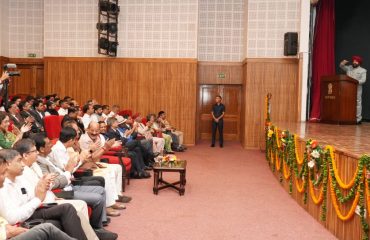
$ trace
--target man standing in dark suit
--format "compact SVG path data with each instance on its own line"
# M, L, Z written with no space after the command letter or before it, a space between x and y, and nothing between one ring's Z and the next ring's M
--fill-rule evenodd
M216 133L218 127L219 135L219 142L221 149L223 146L223 119L225 112L225 106L221 103L222 99L223 98L219 95L217 96L216 97L216 103L213 105L211 114L213 119L212 120L212 142L211 147L215 147Z

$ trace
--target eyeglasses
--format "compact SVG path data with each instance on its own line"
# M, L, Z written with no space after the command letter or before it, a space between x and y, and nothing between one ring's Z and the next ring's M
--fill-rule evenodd
M26 153L35 153L33 152L38 153L38 150L36 149L34 150L29 151Z

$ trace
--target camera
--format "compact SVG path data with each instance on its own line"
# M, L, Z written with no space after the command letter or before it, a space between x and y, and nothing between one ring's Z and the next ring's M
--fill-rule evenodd
M3 70L8 72L8 74L10 77L15 76L20 76L20 71L7 71L10 69L15 69L15 70L17 69L17 65L15 64L7 63L9 64L5 64L3 67Z

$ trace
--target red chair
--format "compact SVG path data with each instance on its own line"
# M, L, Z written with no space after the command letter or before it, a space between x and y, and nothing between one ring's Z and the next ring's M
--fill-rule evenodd
M127 115L132 116L132 110L123 110L119 112L118 115L122 116Z
M61 129L61 124L63 117L64 116L49 115L51 116L46 116L44 119L44 124L46 133L48 138L51 139L59 138L60 133Z
M142 118L142 122L145 126L147 122L147 119L146 118Z

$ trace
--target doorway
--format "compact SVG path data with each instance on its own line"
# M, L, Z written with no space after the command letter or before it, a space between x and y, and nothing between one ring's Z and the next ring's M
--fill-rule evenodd
M240 127L241 105L241 101L242 85L200 85L199 88L199 132L199 138L202 140L210 140L212 132L212 117L211 115L212 107L215 102L215 98L218 94L222 96L222 101L225 106L224 127L224 140L228 141L235 140L240 140Z

